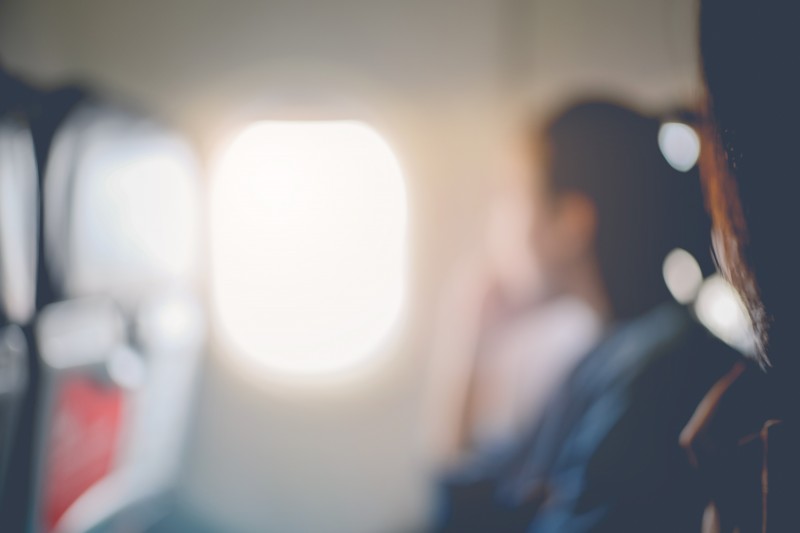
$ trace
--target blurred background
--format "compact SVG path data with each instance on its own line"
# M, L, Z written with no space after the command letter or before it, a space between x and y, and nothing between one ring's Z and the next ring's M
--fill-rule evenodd
M85 420L111 419L117 439L106 445L110 463L141 465L136 476L100 491L76 512L71 494L40 496L51 527L76 532L103 514L102 507L124 509L133 492L156 494L166 486L182 519L220 531L363 533L411 531L423 527L433 511L433 482L439 470L454 458L484 296L494 282L523 295L537 284L525 243L530 207L526 201L526 172L504 156L510 133L522 116L536 120L574 99L590 95L613 97L651 115L695 107L699 91L694 0L239 0L99 1L3 0L0 4L0 56L4 68L40 88L76 83L155 119L154 124L96 105L66 124L95 146L96 160L71 163L83 176L67 185L46 185L44 251L52 260L61 302L37 312L37 341L44 369L38 383L46 391L81 352L80 375L96 376L99 363L124 392L118 400L101 400L79 380L46 410L49 427L63 402L101 402ZM529 385L508 383L522 363L510 353L506 367L491 374L508 398L478 400L476 431L482 435L500 434L517 424L519 403L535 408L537 396L519 398ZM552 337L589 344L595 325L583 309L565 306L543 330ZM296 181L250 180L250 172L270 157L271 149L288 153ZM716 299L709 314L725 323L737 306ZM42 464L61 464L43 451L36 484L55 483ZM34 450L47 448L46 430L39 430ZM52 154L71 141L56 136ZM85 327L83 338L63 340ZM530 331L511 336L519 345Z

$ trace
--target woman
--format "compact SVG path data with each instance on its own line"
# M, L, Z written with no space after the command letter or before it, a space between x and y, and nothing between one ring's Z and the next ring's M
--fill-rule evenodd
M573 107L556 117L536 140L544 161L544 179L538 184L532 242L548 297L569 295L587 302L604 321L602 340L584 356L558 388L527 435L511 450L483 460L457 473L447 481L440 530L456 532L673 532L697 529L705 503L704 496L678 442L678 436L704 394L736 359L735 355L695 322L689 311L673 301L661 274L664 259L674 248L682 248L710 263L708 222L703 211L698 174L683 174L669 166L658 148L659 121L609 102L588 102Z
M708 393L682 437L693 461L705 475L714 505L706 520L710 531L799 531L800 523L793 507L800 499L800 471L797 453L800 448L797 377L800 366L795 340L800 308L800 254L793 243L800 178L795 156L800 140L800 78L795 71L800 45L797 3L771 0L703 0L701 11L701 52L707 87L708 121L706 132L711 148L704 155L703 169L707 200L713 215L716 249L722 270L744 299L759 342L758 361L767 374L738 365Z

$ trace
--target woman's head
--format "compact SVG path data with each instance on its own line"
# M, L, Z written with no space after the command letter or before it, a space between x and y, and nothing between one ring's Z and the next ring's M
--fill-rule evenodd
M797 30L797 6L792 2L772 0L703 0L701 11L701 53L707 86L709 123L705 131L712 149L703 154L703 171L708 201L714 220L717 247L724 272L743 296L764 349L769 329L770 359L787 350L777 347L790 337L800 296L800 256L795 249L796 203L800 188L800 169L795 156L800 146L800 79L796 66L800 58L800 34ZM766 361L766 351L761 350L762 361Z
M551 121L538 137L543 161L543 173L534 239L537 252L552 277L568 274L575 263L590 262L596 264L611 313L618 320L637 316L669 298L662 274L663 260L675 248L686 249L701 261L710 264L709 223L703 209L699 178L695 170L684 173L674 169L667 163L658 146L659 121L612 103L604 102L587 102L570 108Z

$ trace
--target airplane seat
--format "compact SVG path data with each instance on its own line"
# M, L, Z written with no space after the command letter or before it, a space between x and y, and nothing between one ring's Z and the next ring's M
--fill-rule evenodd
M14 108L0 117L0 507L6 496L18 487L9 486L7 478L12 449L19 434L20 415L23 409L29 384L29 357L28 340L25 330L34 314L35 298L37 223L36 217L37 185L35 155L30 130L26 123L18 117Z
M28 286L30 315L24 325L30 386L22 409L8 479L9 497L1 511L5 530L37 533L90 531L135 508L140 526L153 515L161 494L168 494L177 473L197 365L203 349L204 317L198 290L198 270L200 198L197 166L189 144L151 119L77 90L70 89L38 94L23 110L32 131L33 192L25 188L34 218L27 236L16 239L34 251ZM0 198L0 242L6 242L4 214L12 204L4 194ZM17 347L20 336L0 330L0 359L7 345ZM0 271L21 269L4 253L0 261Z
M84 93L74 88L67 88L48 94L34 89L0 68L0 376L0 512L0 528L4 531L24 531L25 516L31 488L31 478L33 422L37 393L38 364L33 341L33 325L37 310L48 297L48 292L40 289L42 263L39 259L41 222L40 170L46 163L47 148L57 126Z
M156 509L177 475L197 365L203 349L204 317L197 289L200 203L198 168L188 143L142 115L94 99L77 106L54 139L43 187L44 249L52 284L64 297L42 309L36 324L36 341L41 354L43 403L39 412L38 475L31 522L41 531L83 533L124 516L142 523Z

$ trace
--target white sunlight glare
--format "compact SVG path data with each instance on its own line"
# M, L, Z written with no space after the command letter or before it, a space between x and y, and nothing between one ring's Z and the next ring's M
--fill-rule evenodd
M403 176L392 150L374 130L362 123L346 121L316 122L266 122L254 123L239 134L223 154L214 172L211 201L214 308L222 339L231 354L269 370L293 374L318 374L351 368L377 354L379 346L398 320L405 294L407 199Z

